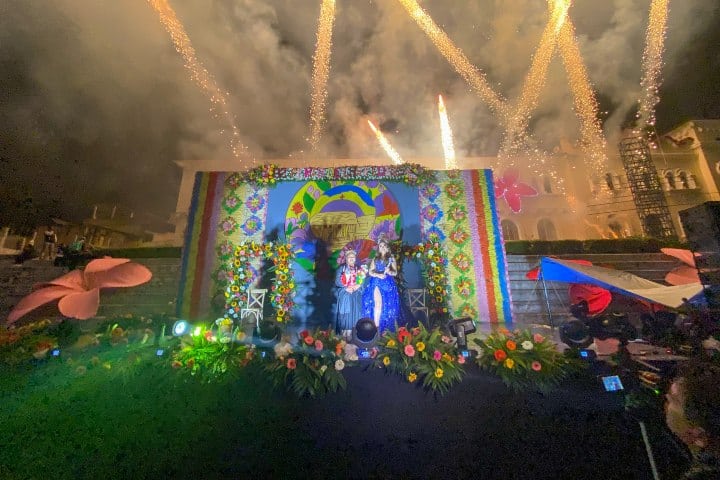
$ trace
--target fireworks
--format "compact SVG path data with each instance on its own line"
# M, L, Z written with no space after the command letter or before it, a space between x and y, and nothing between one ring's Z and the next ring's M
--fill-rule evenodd
M452 170L459 168L457 166L452 133L443 99L440 94L438 97L438 108L440 120L441 132L441 136L445 161L445 169Z
M397 151L393 148L387 139L381 131L368 119L368 124L378 140L381 145L387 154L397 166L404 162Z
M311 128L310 142L313 149L316 149L320 140L325 119L325 109L327 98L327 85L330 69L330 62L332 46L332 32L335 15L335 0L323 0L321 6L318 25L315 55L313 59L312 88L312 102L310 114Z
M507 115L504 100L494 91L485 78L483 73L470 62L461 49L454 45L448 36L433 20L427 12L414 0L398 0L442 54L453 67L477 93L503 121Z
M595 176L599 177L603 175L606 164L606 144L598 118L598 107L595 95L590 83L574 33L574 28L568 19L559 30L558 45L565 68L574 101L575 112L580 121L580 128L583 146L588 155L590 170Z
M667 21L669 0L653 0L651 6L649 14L649 21L646 34L646 42L642 62L642 77L641 81L642 97L639 103L639 110L637 116L638 122L637 127L641 129L647 126L655 126L655 108L659 100L659 91L660 75L663 63L662 59Z
M236 159L247 155L247 148L242 143L239 132L233 117L228 111L228 103L225 93L221 91L208 71L199 62L190 40L182 24L167 0L147 0L159 16L161 22L171 37L175 49L183 58L185 67L190 71L192 80L208 95L211 103L210 111L216 120L221 114L229 124L231 129L230 147ZM252 162L256 163L253 157Z

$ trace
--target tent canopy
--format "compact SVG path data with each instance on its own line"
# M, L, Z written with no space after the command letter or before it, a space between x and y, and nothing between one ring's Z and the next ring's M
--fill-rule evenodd
M561 259L542 257L540 264L540 275L543 280L596 285L618 293L629 295L673 308L677 308L685 303L685 299L690 300L703 292L703 287L700 283L674 286L666 286L637 276L627 272L590 265L584 265Z

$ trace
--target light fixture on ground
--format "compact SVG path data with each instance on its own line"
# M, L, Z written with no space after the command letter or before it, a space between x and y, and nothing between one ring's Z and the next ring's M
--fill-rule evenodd
M173 336L178 337L185 336L183 335L189 334L192 327L188 321L184 320L178 320L173 324L172 331Z
M457 319L449 321L449 327L451 334L457 338L457 346L463 356L469 356L469 353L466 335L476 332L476 326L474 320L468 317Z
M266 344L274 342L280 339L281 332L279 327L276 322L268 320L264 320L260 323L257 334L258 342L262 344Z
M358 321L353 329L353 343L358 346L358 357L361 359L367 359L371 358L371 350L375 345L378 335L378 329L373 320L369 318L363 318Z

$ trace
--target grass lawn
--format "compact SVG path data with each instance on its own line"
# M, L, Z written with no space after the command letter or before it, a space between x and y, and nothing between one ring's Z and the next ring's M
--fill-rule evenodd
M466 379L443 397L436 397L379 370L347 369L348 390L319 399L297 399L290 393L274 389L259 370L248 368L229 383L206 385L171 368L168 357L156 358L154 347L132 346L102 346L36 364L3 368L0 374L0 479L83 479L346 478L551 478L555 479L616 478L652 479L637 423L624 415L620 399L601 392L598 385L578 383L565 386L551 395L511 393L495 378L469 367ZM684 466L682 457L674 450L658 425L648 425L663 478L678 478Z

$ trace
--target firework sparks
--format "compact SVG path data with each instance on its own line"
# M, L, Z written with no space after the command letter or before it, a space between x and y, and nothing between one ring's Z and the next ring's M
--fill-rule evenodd
M503 144L500 151L500 156L505 157L509 156L512 152L516 153L522 149L528 123L532 113L537 107L540 92L545 84L548 67L552 59L556 46L557 35L567 19L567 14L572 2L571 0L548 0L548 6L550 10L550 18L544 30L522 87L521 93L510 115L506 128Z
M470 62L461 49L457 47L442 29L437 25L426 11L414 0L398 0L445 58L480 97L483 101L487 103L493 111L501 117L502 122L506 116L506 108L504 100L494 91L485 78L484 74Z
M440 120L441 132L441 138L443 147L445 162L445 168L449 170L454 170L458 168L456 160L452 131L449 122L445 105L442 96L438 95L438 108Z
M592 173L599 177L604 173L606 163L606 144L598 118L598 105L576 40L572 23L568 19L559 30L558 45L565 68L574 101L575 110L581 124L580 128L583 146L588 155L588 162Z
M387 139L381 131L368 119L368 124L378 140L381 145L387 154L392 160L394 164L400 165L404 162L399 154L391 145Z
M232 116L228 111L228 102L225 93L221 91L210 74L199 62L191 42L181 22L167 0L148 0L148 2L157 13L163 26L170 35L175 49L183 58L185 67L190 71L192 80L204 91L208 94L211 105L210 110L214 118L218 119L222 115L229 124L231 129L230 147L236 158L247 156L247 147L242 144L239 131ZM256 163L253 157L252 162Z
M650 8L649 19L646 35L646 45L643 53L642 68L643 75L641 82L642 95L639 106L637 127L641 129L647 126L655 126L655 108L659 100L659 90L660 76L663 63L662 59L667 22L669 0L653 0Z
M313 149L317 148L320 140L325 119L325 109L327 98L327 85L330 69L330 62L332 47L332 32L335 15L335 0L323 0L321 6L318 22L316 48L313 60L312 87L312 102L310 114L311 128L310 142Z

